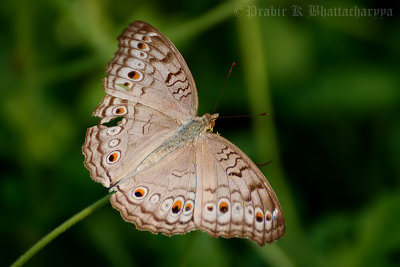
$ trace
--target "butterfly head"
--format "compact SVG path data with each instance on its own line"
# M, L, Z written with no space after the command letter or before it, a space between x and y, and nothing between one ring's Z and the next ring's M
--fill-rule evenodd
M218 113L214 114L205 113L202 118L204 122L204 124L203 124L206 131L211 132L213 131L213 127L215 126L215 122L219 115Z

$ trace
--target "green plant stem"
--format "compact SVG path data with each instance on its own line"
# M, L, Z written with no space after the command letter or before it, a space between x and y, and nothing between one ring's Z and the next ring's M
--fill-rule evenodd
M289 266L293 263L295 258L299 258L303 255L311 255L312 251L303 228L301 225L297 209L285 177L280 158L279 144L274 121L273 103L271 97L271 91L269 86L268 71L268 60L265 51L265 44L263 39L262 26L261 20L257 16L251 19L243 17L237 19L240 46L242 51L242 61L249 101L250 101L251 113L268 112L269 116L267 120L263 121L260 120L254 121L255 139L260 153L264 158L268 157L273 158L273 164L268 169L268 179L277 194L283 210L286 223L286 236L279 241L280 253L276 253L274 257L271 261L266 263L272 266ZM302 246L294 245L300 242L302 242ZM264 251L263 247L258 249ZM254 2L247 2L250 5ZM278 245L274 248L278 250ZM295 257L293 253L297 253Z
M253 249L266 264L268 266L290 267L293 267L297 265L292 261L292 260L285 250L282 249L279 245L275 243L271 244L266 247L261 248L256 244L252 242L251 246Z
M250 19L242 17L237 20L240 46L242 51L242 59L246 85L251 109L251 113L269 112L269 116L267 120L262 121L258 120L254 124L255 136L258 146L260 154L264 157L272 157L274 163L269 169L270 176L268 178L277 194L285 212L285 218L287 222L287 228L294 232L301 232L298 218L294 202L291 197L289 186L287 185L285 175L281 165L279 148L277 144L279 143L274 122L274 115L268 76L267 59L264 53L264 43L262 37L261 23L257 17Z
M178 47L183 40L189 40L200 34L206 30L211 28L216 25L228 19L234 15L234 11L236 7L240 6L247 2L247 0L235 0L224 2L216 6L200 16L194 19L192 19L184 23L169 30L168 29L164 31L165 34Z
M14 267L21 266L28 260L44 247L50 242L65 231L80 221L85 218L96 210L103 206L108 202L110 195L106 195L106 196L97 201L86 208L80 212L76 214L45 236L34 245L16 260L11 266Z

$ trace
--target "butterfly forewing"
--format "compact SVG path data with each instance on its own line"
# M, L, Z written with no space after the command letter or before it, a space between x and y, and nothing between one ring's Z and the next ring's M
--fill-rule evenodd
M118 117L124 117L120 124L113 127L108 127L101 125L89 128L83 150L86 157L85 164L90 171L93 179L108 187L113 185L138 165L144 157L169 137L183 123L197 114L197 91L193 79L185 62L172 43L153 27L145 22L135 21L119 36L119 48L106 70L107 76L104 80L104 87L108 95L96 109L94 115L101 118L102 124Z
M107 93L121 98L139 102L171 116L183 122L192 117L197 117L197 109L198 105L197 92L193 78L184 60L173 44L159 32L155 28L144 22L136 21L129 26L119 37L119 49L115 56L108 66L106 71L108 75L104 81L104 86Z
M268 182L252 161L238 148L225 139L210 132L218 115L206 114L202 117L197 117L198 100L194 80L182 56L171 42L151 25L141 21L135 21L118 38L119 48L106 70L107 76L104 80L104 87L107 94L102 103L95 109L94 115L101 118L99 125L88 129L83 150L85 157L85 165L90 171L92 179L110 188L112 206L119 210L125 220L135 223L137 228L150 231L154 233L161 232L168 235L181 234L196 229L202 230L213 236L249 238L261 245L277 240L284 234L285 226L282 211L277 198Z

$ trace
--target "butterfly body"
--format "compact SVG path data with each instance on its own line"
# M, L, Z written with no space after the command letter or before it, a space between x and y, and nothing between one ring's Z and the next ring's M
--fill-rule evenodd
M128 177L134 174L150 167L155 164L161 159L170 153L180 148L184 145L189 144L195 146L198 138L204 138L204 134L208 131L211 130L215 123L215 121L219 114L206 114L202 117L199 117L191 120L179 127L175 134L168 139L145 158L130 175L127 175Z
M124 219L135 224L138 229L169 235L185 233L192 230L199 229L215 237L242 237L251 239L261 245L278 239L285 233L285 223L279 202L268 182L252 161L237 147L224 138L211 132L218 114L207 114L197 118L197 92L193 78L182 56L171 42L151 25L141 21L135 21L119 36L119 49L107 68L107 76L104 80L104 87L107 95L96 109L94 115L101 118L100 124L88 129L83 150L85 157L85 165L90 171L92 179L103 184L112 191L111 203L121 214ZM116 118L121 119L118 125L109 127L104 124Z

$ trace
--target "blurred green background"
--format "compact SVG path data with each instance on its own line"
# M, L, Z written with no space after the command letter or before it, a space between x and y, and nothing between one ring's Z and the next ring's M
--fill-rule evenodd
M268 117L218 120L215 130L239 146L257 163L273 162L261 168L273 187L281 203L287 223L287 232L282 240L261 248L246 239L214 239L201 232L193 232L182 236L166 237L136 230L134 225L124 222L117 211L106 205L58 237L29 261L26 266L78 266L83 265L118 266L400 266L400 260L400 34L398 5L387 1L317 1L312 2L266 1L253 2L243 1L160 1L65 0L1 1L0 56L1 89L0 104L1 179L0 184L0 265L9 265L43 236L73 215L107 194L107 190L91 180L83 164L81 149L87 128L98 122L90 115L105 94L102 88L105 67L117 49L116 38L130 22L140 19L151 23L173 41L185 58L197 83L200 105L199 114L211 112L225 81L232 62L237 62L217 110L222 115L232 115L268 112ZM309 5L324 7L392 9L393 16L362 17L336 16L332 17L310 16ZM287 9L285 16L272 15L272 8ZM302 8L302 16L293 16L293 5ZM246 16L255 8L262 12L253 17Z

